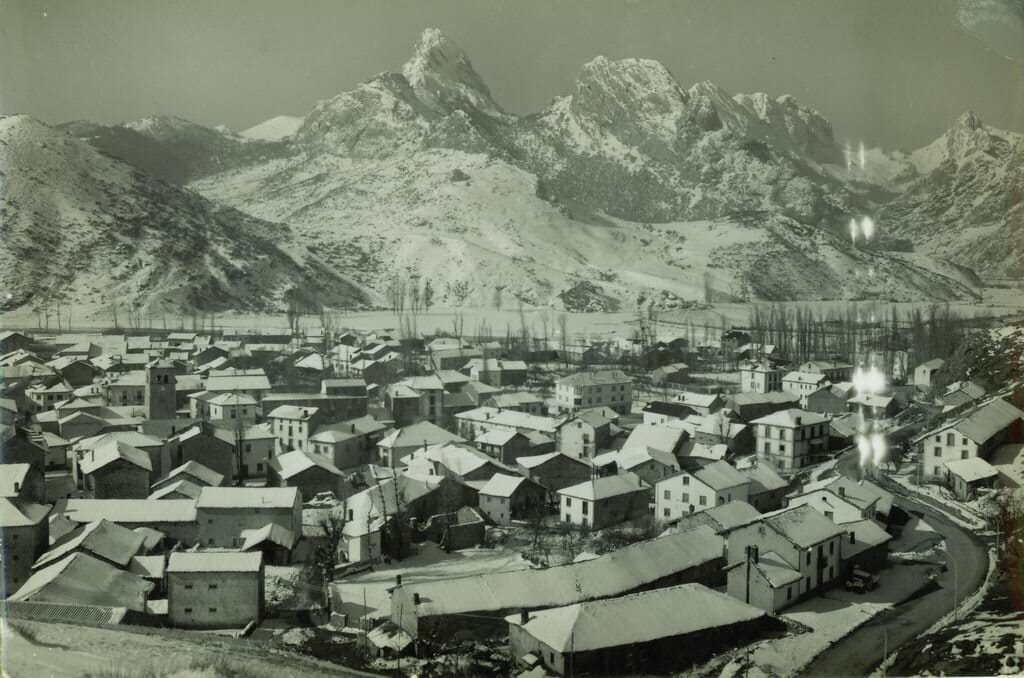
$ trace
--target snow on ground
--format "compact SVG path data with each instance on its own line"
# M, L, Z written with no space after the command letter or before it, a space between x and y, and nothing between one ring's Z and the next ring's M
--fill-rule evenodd
M987 496L983 495L969 502L963 502L956 499L947 487L935 484L916 484L914 475L895 475L890 478L909 492L923 499L930 505L940 510L950 519L966 529L975 530L987 527L989 515L987 509L988 501Z
M940 534L922 518L913 516L903 528L899 536L889 543L890 558L898 558L904 556L922 557L928 555L933 555L935 550L945 550L945 542Z
M304 117L296 116L281 115L268 119L239 133L241 137L248 139L271 141L278 141L294 134L304 121Z
M805 626L809 631L761 642L751 648L749 652L738 653L728 664L721 668L721 677L728 677L741 675L756 678L774 676L791 676L796 674L829 646L845 636L887 608L888 604L873 602L850 603L835 599L829 594L823 597L814 598L794 606L780 616L784 620ZM744 672L744 667L749 661L749 669Z
M349 614L352 619L367 616L375 618L390 615L390 596L387 589L395 585L395 576L401 574L404 583L443 579L530 568L531 564L516 551L479 548L465 549L448 554L430 541L419 545L419 552L405 560L375 567L372 571L347 578L335 584L335 589L342 601L340 612Z

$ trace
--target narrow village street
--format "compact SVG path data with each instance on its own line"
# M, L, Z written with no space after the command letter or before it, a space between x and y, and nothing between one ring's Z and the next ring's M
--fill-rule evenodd
M988 567L988 551L981 540L931 507L909 497L893 483L886 483L885 488L899 495L899 503L909 511L920 512L945 539L947 547L947 570L938 576L939 589L908 601L878 615L822 653L803 670L802 675L809 676L832 675L868 675L900 645L918 636L953 609L954 605L974 593L983 583ZM857 450L850 450L838 461L837 470L848 478L860 479ZM884 588L886 584L884 574L879 587Z

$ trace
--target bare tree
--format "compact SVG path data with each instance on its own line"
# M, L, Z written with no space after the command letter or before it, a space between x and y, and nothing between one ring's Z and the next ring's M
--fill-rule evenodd
M560 343L563 363L567 365L568 363L568 316L563 312L558 317L558 321L560 336Z
M323 606L327 613L331 613L331 598L330 585L333 580L335 571L339 562L339 555L347 514L347 505L343 502L340 507L324 513L319 520L319 527L324 531L324 542L316 547L313 556L313 581L319 585Z

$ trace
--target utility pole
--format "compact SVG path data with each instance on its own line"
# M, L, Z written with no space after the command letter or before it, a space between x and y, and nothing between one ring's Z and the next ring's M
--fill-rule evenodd
M748 605L750 602L750 572L751 562L756 564L759 560L758 547L755 545L748 545L745 547L746 567L746 584L745 601Z

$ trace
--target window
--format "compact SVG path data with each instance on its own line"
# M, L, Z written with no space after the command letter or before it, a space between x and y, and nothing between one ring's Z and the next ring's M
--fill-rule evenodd
M218 588L218 584L214 583L212 583L208 585L208 589L211 590L217 589Z
M835 546L835 542L830 542L829 547L829 552L830 554L834 554Z
M685 502L689 502L689 494L687 493L682 493L681 497L681 501Z
M671 498L671 492L669 489L665 489L663 495L665 500L670 500Z
M185 584L184 587L185 590L191 590L193 589L193 585L191 584Z
M263 464L261 463L257 463L256 466L257 471L262 471L263 469Z
M791 600L793 596L793 587L791 586L787 588L787 600Z
M965 450L961 452L961 459L967 459L968 457L968 451Z
M936 447L934 450L933 455L936 457L940 457L942 451L941 447Z
M808 566L811 562L811 552L809 549L806 553L805 561Z
M209 608L208 609L209 613L215 613L217 612L217 608L213 607Z
M184 612L187 614L191 614L193 610L192 608L184 608Z
M962 437L962 445L966 446L967 444L968 446L968 441L966 437Z
M584 516L588 515L589 504L586 500L581 502L582 506L582 513Z
M954 437L955 439L954 433L951 432L947 434L947 439L946 444L949 446L953 446L955 443Z
M670 509L668 508L664 508L663 511L663 516L665 517L669 517L670 515Z
M689 476L684 475L683 478L683 484L684 486L688 486L690 484L689 481L690 480Z
M699 498L699 503L702 507L706 505L707 497L703 495L702 494Z

